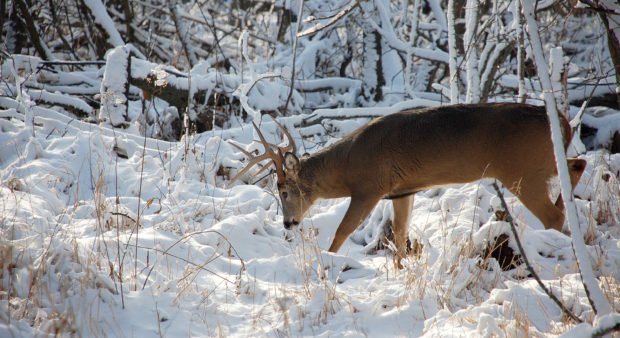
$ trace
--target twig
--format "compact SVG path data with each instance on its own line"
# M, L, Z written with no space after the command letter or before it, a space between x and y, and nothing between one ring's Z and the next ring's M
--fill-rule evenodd
M140 176L137 200L137 216L135 232L136 234L135 242L136 244L134 262L134 276L137 276L138 246L139 241L138 239L139 235L139 231L141 212L141 203L142 195L143 179L145 158L146 148L146 143L147 137L145 131L144 136L144 140L141 159L141 163ZM138 285L134 284L134 291L137 291L137 286Z
M122 274L123 270L123 262L121 259L122 255L121 254L120 228L120 224L117 217L116 236L116 246L118 263L119 279L121 298L122 309L125 309L124 293L123 288L123 278ZM118 210L120 202L118 191L118 160L119 156L115 156L115 165L114 169L115 173L114 175L115 201L115 211L111 213L118 217L119 213ZM118 138L114 137L115 147L117 146L117 139ZM106 238L103 235L103 230L102 233L102 238ZM112 128L113 133L115 128Z
M297 38L315 34L320 31L325 29L333 25L356 8L360 3L360 1L354 0L346 8L341 11L325 24L317 27L316 26L297 34ZM299 16L297 20L302 20ZM315 21L313 20L307 20L305 21Z
M241 271L247 271L244 261L230 241L229 242L228 238L218 231L214 230L205 230L203 231L199 231L188 234L180 238L166 249L161 251L161 249L142 246L137 246L137 247L145 249L153 250L164 255L168 255L175 258L179 259L202 270L209 272L215 275L228 282L233 283L233 282L211 270L208 269L201 265L194 263L187 259L174 255L169 252L172 248L186 239L196 235L208 233L214 233L218 235L225 241L229 244L231 248L239 259L241 266ZM156 264L153 264L147 275L143 284L143 290L145 287L151 273L155 267Z
M504 209L506 216L506 221L509 222L511 230L514 236L518 249L519 253L526 265L528 271L547 295L561 308L562 312L572 319L579 323L582 323L582 320L575 315L568 309L563 304L543 283L538 275L530 264L526 256L517 232L517 230L503 195L496 182L493 182L492 185L496 191L501 202L502 208Z
M595 328L594 329L591 337L595 338L596 337L602 337L607 335L615 331L620 331L620 321L618 317L616 317L616 321L611 323L607 323L607 325L601 325Z
M601 79L599 78L597 82L591 91L590 94L587 99L583 102L580 108L580 109L573 119L570 121L570 125L573 130L573 133L582 123L582 119L584 112L585 114L585 109L589 104L591 100L594 95L595 90L597 89Z

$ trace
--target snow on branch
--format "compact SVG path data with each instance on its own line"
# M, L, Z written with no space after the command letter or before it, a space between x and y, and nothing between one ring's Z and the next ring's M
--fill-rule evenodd
M404 101L390 107L349 108L327 109L318 109L303 119L301 125L303 127L311 126L316 124L320 124L322 120L329 119L344 120L358 118L373 118L411 109L426 107L434 107L439 105L439 102L432 100L418 98L415 99Z
M570 102L587 100L591 96L598 97L610 94L615 94L615 82L614 75L592 81L592 79L577 77L572 77L567 79L566 86L567 97ZM519 91L528 92L540 92L542 89L541 82L537 79L530 78L523 82L517 75L511 75L507 74L500 77L498 81L498 84L506 88L519 89Z
M82 99L65 94L57 92L53 93L45 90L31 89L30 88L29 92L32 99L36 102L40 102L53 105L57 105L62 107L70 111L75 112L79 112L75 115L91 116L94 112L94 109L87 103Z
M550 50L550 60L549 64L550 72L550 78L552 87L556 102L560 111L567 111L569 107L569 103L567 99L567 95L566 86L568 73L567 68L569 60L564 55L562 47L555 47Z
M105 31L108 35L107 41L113 46L120 46L125 44L120 34L116 28L115 22L112 19L108 13L106 8L100 0L84 0L84 4L89 8L91 13L94 17L95 23L99 24Z
M560 337L566 338L573 337L590 337L595 338L602 337L606 337L611 333L620 331L620 314L616 313L613 313L608 315L600 317L598 321L598 324L593 327L587 323L583 323L562 334Z
M254 121L260 121L261 114L259 110L254 109L249 103L249 98L248 96L250 92L258 82L264 79L274 78L278 78L282 75L278 73L267 73L265 74L261 74L257 76L254 76L250 82L239 85L239 86L232 95L238 97L239 101L246 112L251 116Z
M320 31L325 29L333 25L355 9L361 2L357 0L353 0L343 9L335 15L330 17L328 22L321 24L317 24L297 34L297 38L299 38L315 34ZM303 21L307 22L311 22L322 19L324 18L317 18L310 16Z
M198 60L190 39L190 34L181 15L180 15L178 7L175 0L169 0L168 5L170 12L170 14L175 24L177 30L177 34L179 37L188 60L190 68L197 64Z
M404 54L410 54L420 58L447 64L449 61L449 54L438 49L431 49L411 46L399 39L389 19L391 15L390 15L389 10L385 4L379 1L380 2L376 2L377 9L381 22L381 26L371 18L367 19L368 23L383 37L389 46Z
M448 0L447 19L448 38L449 54L449 75L450 91L449 93L450 103L457 104L459 100L458 79L457 54L456 47L455 17L454 10L454 0Z

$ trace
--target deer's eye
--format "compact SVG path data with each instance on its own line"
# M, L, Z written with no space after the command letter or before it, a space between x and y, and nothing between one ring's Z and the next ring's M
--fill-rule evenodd
M288 197L288 193L285 191L281 193L282 197L282 198L286 199Z

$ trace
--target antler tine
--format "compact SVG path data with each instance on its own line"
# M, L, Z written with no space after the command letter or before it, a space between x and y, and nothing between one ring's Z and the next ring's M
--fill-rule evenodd
M234 177L230 179L228 185L230 185L242 176L251 168L262 161L267 159L271 159L271 156L267 153L258 156L254 156L250 153L238 145L233 143L229 143L246 155L250 161L247 166L237 173ZM269 166L267 165L262 168L259 173L265 170Z
M273 146L279 149L280 148L276 146L267 142L259 129L253 121L252 123L265 149L265 155L268 155L272 159L276 169L277 178L279 182L284 180L285 174L283 168L283 159L281 155L274 152L271 148Z
M286 136L288 140L288 145L285 147L280 147L276 146L281 152L283 156L286 152L292 152L296 155L297 149L295 143L291 135L288 130L273 117L273 116L269 115L271 118L278 126L283 132Z
M255 156L238 145L234 143L229 143L246 155L250 161L247 166L238 173L229 181L229 185L236 181L240 177L244 175L247 171L255 165L266 159L271 159L276 168L276 172L278 177L278 181L284 180L285 175L282 164L282 157L274 152L270 147L275 147L279 149L280 148L276 146L267 142L257 126L253 122L253 125L258 134L260 141L263 145L265 149L265 153L259 156ZM259 174L260 173L267 169L269 165L267 165L259 170Z
M254 156L249 152L244 149L240 146L234 143L232 143L229 139L228 143L236 148L246 155L249 159L250 158Z

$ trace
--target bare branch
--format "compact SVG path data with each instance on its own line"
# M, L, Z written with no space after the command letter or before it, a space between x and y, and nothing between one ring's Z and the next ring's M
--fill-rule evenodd
M15 0L15 4L16 4L25 22L28 33L35 49L40 56L45 60L54 60L54 57L48 49L41 40L40 36L37 29L35 22L30 13L30 10L24 0Z

